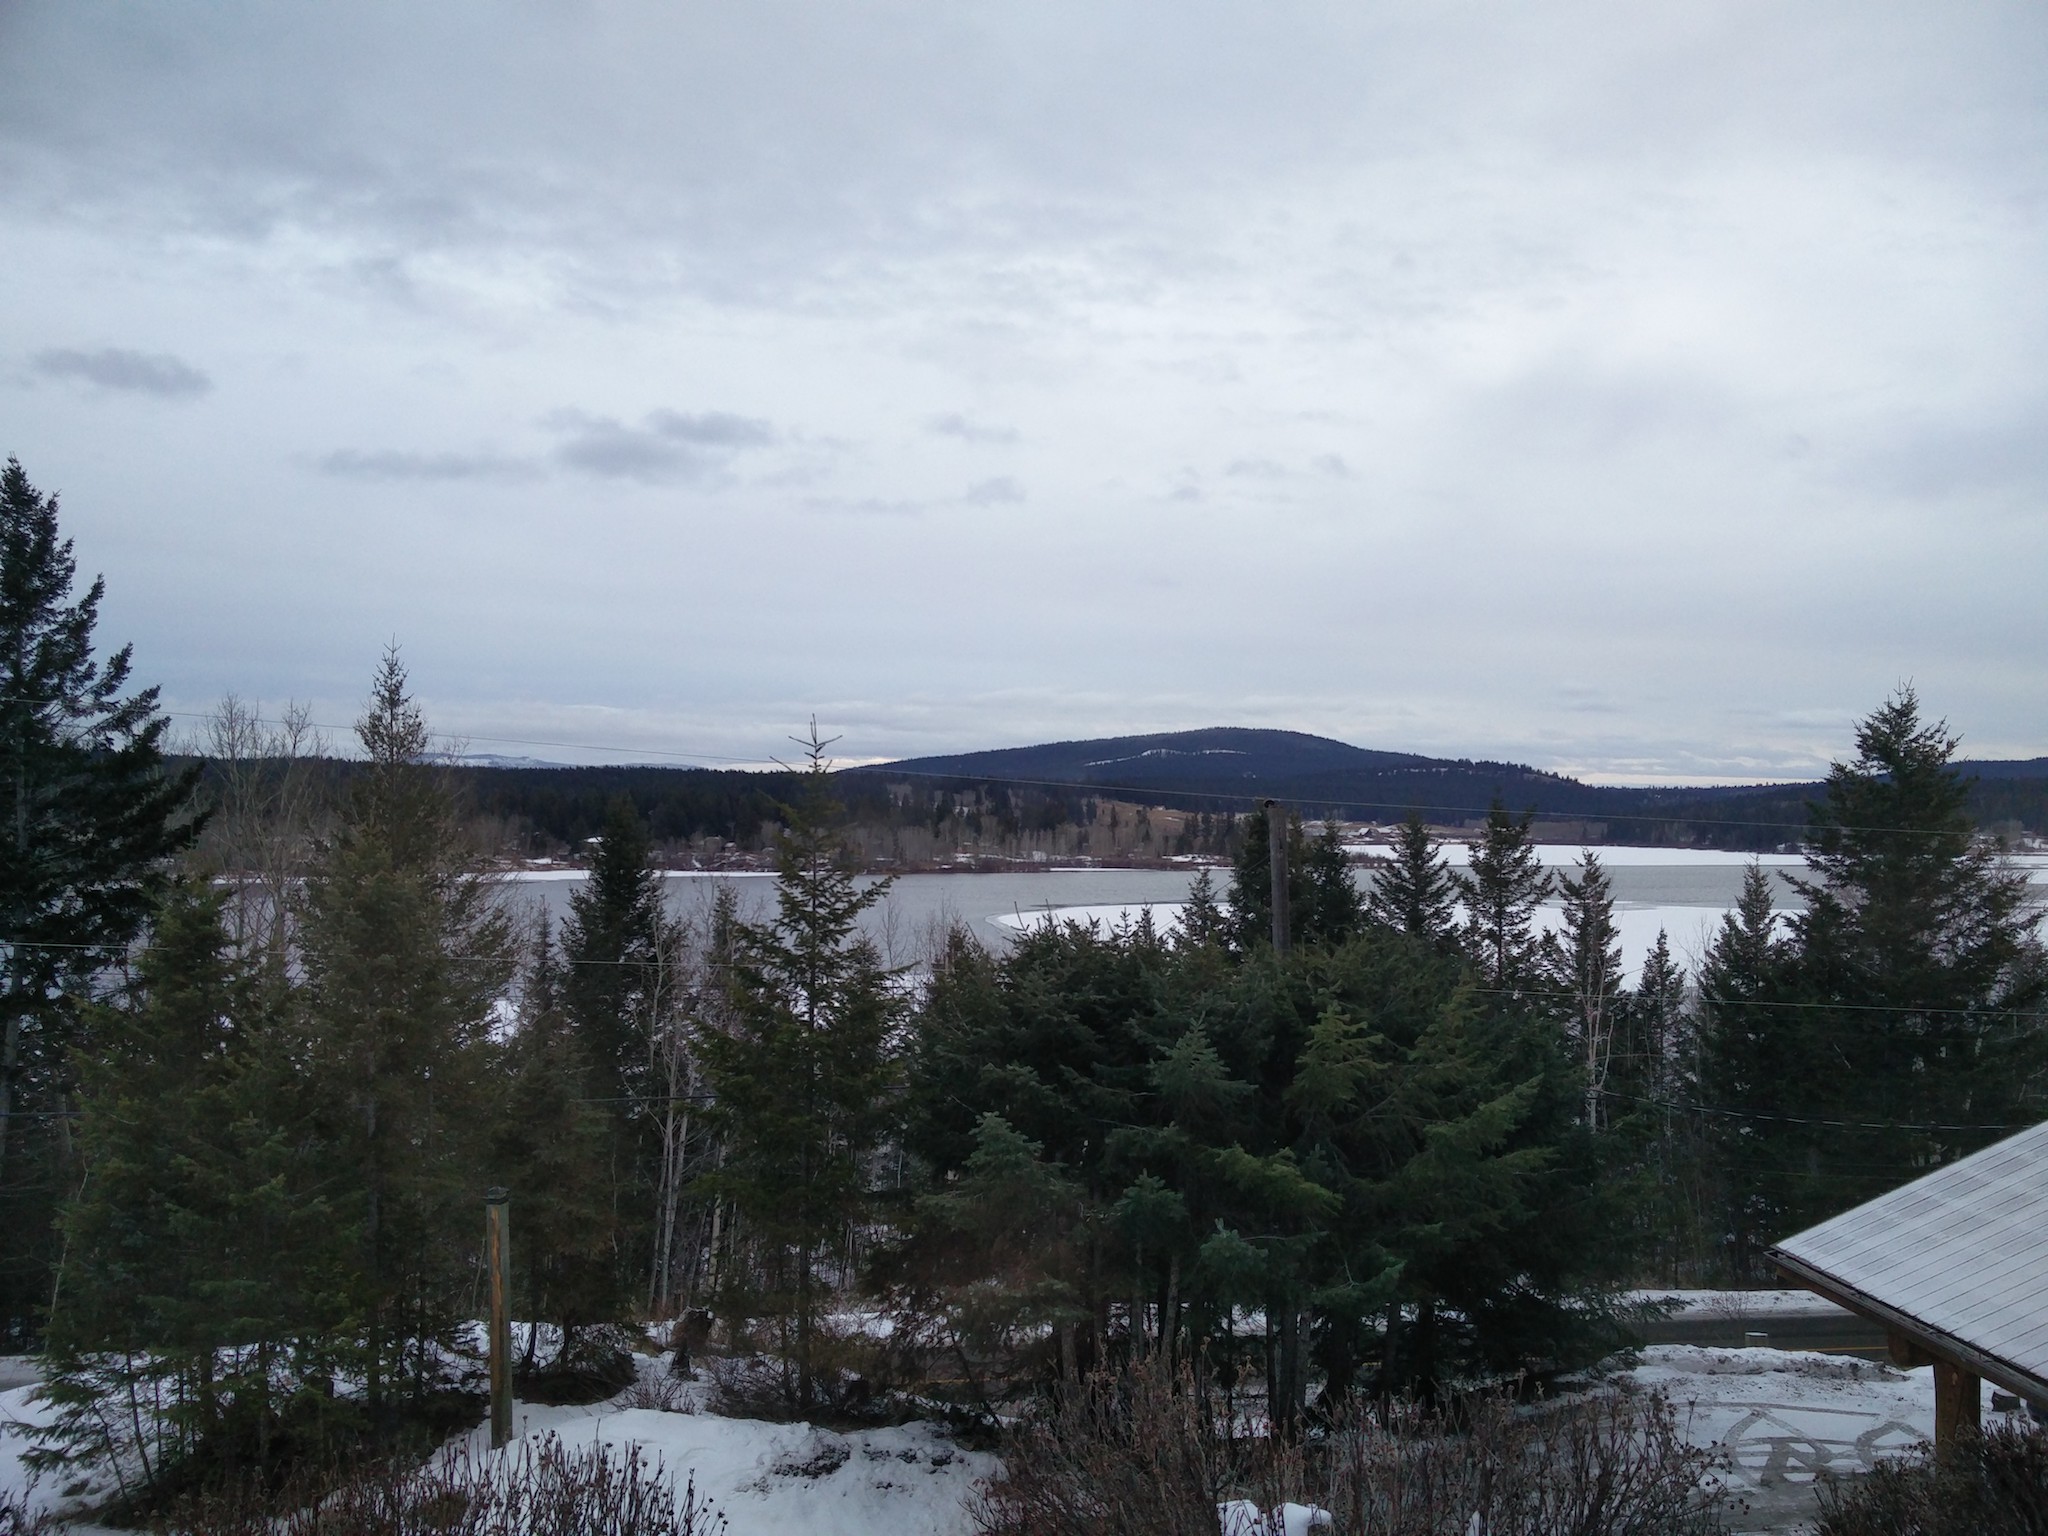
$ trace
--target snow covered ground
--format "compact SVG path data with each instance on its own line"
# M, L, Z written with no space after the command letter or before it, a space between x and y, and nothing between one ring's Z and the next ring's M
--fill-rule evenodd
M957 1448L929 1423L840 1432L821 1427L721 1417L705 1410L706 1385L678 1382L671 1399L684 1412L623 1405L653 1396L630 1389L610 1402L569 1408L515 1403L515 1435L528 1438L552 1432L570 1452L600 1444L619 1451L636 1444L683 1488L687 1480L727 1518L726 1536L778 1536L793 1531L828 1536L957 1536L972 1529L969 1507L979 1484L999 1469L996 1457ZM28 1445L20 1433L0 1433L0 1494L29 1489L33 1508L60 1511L77 1504L47 1479L32 1486L21 1458ZM0 1392L0 1427L33 1428L48 1418L31 1382ZM456 1441L485 1466L492 1460L486 1427ZM667 1356L641 1361L642 1381L660 1381L669 1361Z
M637 1446L683 1484L686 1478L727 1517L729 1536L803 1531L840 1536L934 1536L971 1530L970 1508L978 1485L999 1468L994 1456L960 1449L927 1423L841 1432L817 1426L720 1417L706 1410L706 1386L685 1382L669 1395L678 1412L626 1404L651 1400L668 1362L666 1356L641 1361L643 1386L603 1404L575 1407L515 1404L515 1432L522 1437L556 1434L567 1448ZM1791 1532L1812 1515L1815 1480L1824 1472L1853 1475L1885 1457L1909 1452L1933 1433L1933 1388L1930 1369L1907 1371L1837 1353L1665 1345L1645 1349L1625 1380L1668 1397L1689 1443L1725 1451L1738 1532ZM0 1424L33 1425L45 1416L31 1383L0 1389ZM0 1434L0 1493L27 1487L21 1436ZM1761 1316L1812 1305L1816 1299L1797 1292L1746 1292L1742 1304ZM61 1507L62 1490L45 1482L33 1490L37 1507ZM481 1427L458 1444L488 1462L487 1435ZM1676 1293L1696 1307L1721 1306L1727 1293Z
M787 1532L843 1533L847 1536L951 1536L973 1529L968 1511L978 1484L998 1470L996 1457L957 1448L928 1423L841 1432L802 1423L780 1424L718 1416L704 1410L705 1386L681 1383L678 1412L611 1402L575 1408L514 1404L515 1434L528 1437L552 1432L571 1451L599 1444L621 1451L634 1444L673 1475L679 1489L692 1477L698 1494L711 1500L728 1521L728 1536L775 1536ZM488 1432L480 1427L467 1438L468 1450L488 1459ZM668 1365L667 1357L642 1361L643 1379L658 1378Z
M1755 854L1727 850L1618 845L1599 845L1593 849L1605 867L1744 867L1754 859L1768 868L1804 869L1806 860L1799 854ZM1569 869L1576 865L1584 849L1577 844L1536 844L1533 849L1544 868ZM1460 841L1444 841L1440 846L1446 863L1454 867L1469 867L1472 844ZM1391 843L1345 843L1345 852L1355 857L1389 859L1394 855Z
M1769 1349L1719 1349L1671 1344L1647 1348L1629 1378L1637 1385L1662 1391L1672 1403L1689 1443L1721 1449L1731 1458L1727 1484L1736 1501L1732 1529L1748 1532L1787 1532L1800 1529L1814 1509L1814 1484L1823 1471L1842 1476L1869 1469L1881 1458L1910 1451L1933 1434L1932 1368L1907 1371L1846 1355ZM1986 1388L1986 1424L1993 1421Z

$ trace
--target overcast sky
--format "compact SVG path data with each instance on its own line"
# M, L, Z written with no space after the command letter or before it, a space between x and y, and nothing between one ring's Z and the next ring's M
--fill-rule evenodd
M2048 13L2037 3L1159 3L285 3L0 2L0 447L62 501L83 573L108 577L103 639L128 640L173 709L204 710L224 692L352 720L382 644L399 641L433 725L487 750L566 758L516 741L759 760L813 713L853 759L1220 723L1297 727L1376 747L1514 758L1635 780L1805 772L1848 750L1851 722L1908 679L1981 757L2048 753Z

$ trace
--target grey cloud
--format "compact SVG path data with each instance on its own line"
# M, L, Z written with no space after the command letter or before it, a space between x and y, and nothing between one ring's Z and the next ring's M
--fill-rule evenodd
M1010 444L1018 441L1019 435L1015 428L976 421L959 413L944 413L928 419L927 426L932 433L978 444Z
M91 351L67 349L44 350L31 359L34 371L46 377L83 382L105 389L146 394L164 398L190 398L205 394L213 387L209 376L173 355L107 348Z
M981 480L970 486L965 494L965 498L970 504L985 505L1022 502L1027 498L1022 484L1015 477L1003 476Z
M1852 484L1913 498L1937 499L1961 493L2021 487L2038 494L2048 491L2048 429L2038 416L2031 420L1922 425L1900 432L1890 443L1869 455L1847 475Z
M518 481L536 478L541 470L531 461L489 454L423 453L400 450L365 450L341 449L325 455L315 464L320 474L334 478L373 481Z
M554 452L557 459L571 469L605 478L651 482L698 479L721 469L740 451L774 444L779 436L768 422L724 412L686 414L662 409L648 414L636 427L610 417L595 417L576 412L557 412L545 423L565 435Z
M1274 460L1263 458L1242 458L1229 463L1223 472L1227 477L1268 481L1290 478L1290 472L1282 465Z
M877 497L861 498L811 498L803 504L810 511L825 514L840 514L869 517L910 518L923 516L925 504L914 500Z

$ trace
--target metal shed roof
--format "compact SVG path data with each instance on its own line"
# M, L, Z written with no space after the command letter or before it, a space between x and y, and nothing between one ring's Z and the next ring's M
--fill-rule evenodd
M2033 1397L2048 1397L2048 1123L2036 1126L1789 1238L1769 1252L1781 1268L1866 1313L1947 1347L1959 1362Z

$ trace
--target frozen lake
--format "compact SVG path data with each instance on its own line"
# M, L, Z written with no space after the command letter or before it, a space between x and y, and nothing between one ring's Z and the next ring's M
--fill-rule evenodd
M1003 948L1022 927L1050 916L1115 923L1150 905L1161 924L1172 921L1195 875L1195 869L1113 869L1052 867L999 873L946 872L901 875L869 915L866 927L893 966L920 963L946 929L956 922L992 948ZM1626 969L1632 977L1661 929L1667 932L1674 953L1689 971L1710 942L1719 919L1738 899L1748 855L1699 850L1610 847L1597 850L1613 886ZM707 909L719 884L731 885L747 916L766 916L773 904L774 884L770 875L673 873L663 881L671 909L684 913ZM515 903L548 910L559 924L582 874L563 871L513 877ZM1779 911L1797 911L1804 905L1786 877L1805 873L1797 856L1773 855L1762 860L1775 881ZM1546 864L1562 872L1576 863L1578 848L1547 845L1538 850ZM2048 857L2021 858L2038 890L2048 891ZM1547 926L1560 922L1554 902L1541 915ZM1454 863L1463 863L1464 849L1455 845L1445 848ZM1213 871L1220 892L1228 871Z

